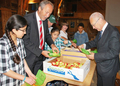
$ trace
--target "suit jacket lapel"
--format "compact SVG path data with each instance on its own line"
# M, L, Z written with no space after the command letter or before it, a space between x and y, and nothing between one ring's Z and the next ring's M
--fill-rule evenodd
M47 26L48 22L47 24L47 19L44 21L43 21L44 33L44 44L46 40L45 41L46 35L45 37L46 33L46 29L49 29L47 28L48 24Z
M40 44L39 37L39 32L37 23L36 16L36 12L34 12L33 17L33 21L34 25L33 23L34 27L34 34L38 35L37 36L37 38L38 42L37 43L39 42Z
M33 16L33 18L34 24L36 29L34 29L38 32L39 32L38 29L38 27L36 17L36 11Z

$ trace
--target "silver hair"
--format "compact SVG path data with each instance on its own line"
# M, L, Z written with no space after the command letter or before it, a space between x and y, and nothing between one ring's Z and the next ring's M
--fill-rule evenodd
M89 19L94 18L100 18L104 19L104 16L99 12L95 12L91 14L89 18Z
M41 7L42 10L45 6L45 5L50 4L53 8L54 10L54 6L53 3L47 0L45 0L41 1L42 2L38 5Z

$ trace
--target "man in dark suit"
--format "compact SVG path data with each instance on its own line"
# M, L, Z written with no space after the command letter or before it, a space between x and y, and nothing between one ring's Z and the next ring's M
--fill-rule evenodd
M46 57L50 58L48 54L49 52L44 50L44 43L47 42L47 44L51 47L53 51L56 50L59 52L59 51L55 45L54 44L53 40L52 40L48 30L48 23L47 19L50 15L52 12L54 8L53 4L50 1L44 0L39 4L38 10L36 12L28 14L24 16L28 23L28 27L26 33L26 34L23 38L25 46L27 56L25 57L27 58L25 58L28 64L28 65L33 73L36 74L39 69L43 70L43 61L45 60L45 56ZM42 37L41 35L42 33Z
M94 30L95 28L98 32L99 31L95 39L94 40L81 45L78 47L79 49L84 48L89 49L93 47L97 47L97 49L98 53L91 53L90 55L86 55L89 59L94 60L95 60L95 61L97 65L97 86L114 86L115 82L116 74L118 72L119 68L119 56L120 44L119 40L120 38L118 29L113 26L105 20L102 14L98 12L94 12L93 15L92 13L89 19L91 24Z

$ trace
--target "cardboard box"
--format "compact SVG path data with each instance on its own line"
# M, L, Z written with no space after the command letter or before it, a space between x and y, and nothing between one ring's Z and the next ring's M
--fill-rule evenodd
M79 52L80 51L76 49L73 51L69 51L70 48L64 48L66 49L62 49L61 52L61 57L58 58L61 60L62 60L62 62L72 63L77 62L84 63L84 65L82 67L78 68L69 69L60 67L52 66L51 62L57 61L55 60L59 57L55 58L53 56L53 58L45 60L43 63L43 71L46 73L51 74L62 77L69 79L70 79L83 82L90 69L90 60L86 58L86 57L83 53Z
M64 58L63 60L67 60L65 58L73 59L80 60L86 60L84 61L88 60L88 59L85 54L81 52L77 49L73 48L74 49L70 48L63 48L61 51L61 56L65 57Z

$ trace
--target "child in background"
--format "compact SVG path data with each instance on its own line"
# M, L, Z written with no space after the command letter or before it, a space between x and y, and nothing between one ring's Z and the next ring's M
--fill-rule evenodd
M52 39L54 42L54 43L59 50L60 51L63 45L64 46L71 46L71 42L68 40L66 40L59 38L60 31L59 30L57 27L54 27L51 31L51 35ZM45 44L45 50L51 50L51 49L47 44L46 42Z
M78 40L77 41L76 45L77 43L77 47L78 46L85 43L89 41L88 35L84 30L84 24L83 23L79 23L78 27L78 31L74 34L74 39Z
M61 28L59 37L65 40L68 40L68 37L67 30L69 26L67 22L62 22L61 24ZM72 43L70 44L76 48L77 47L76 44L77 43L75 43L71 40L70 42Z
M26 55L26 54L22 38L26 32L27 22L24 17L23 17L19 15L14 15L10 17L7 22L5 28L5 34L0 39L0 86L20 86L26 82L31 85L34 84L35 84L35 80L36 78L35 76L30 70L25 59ZM26 74L27 72L28 76L27 78Z

